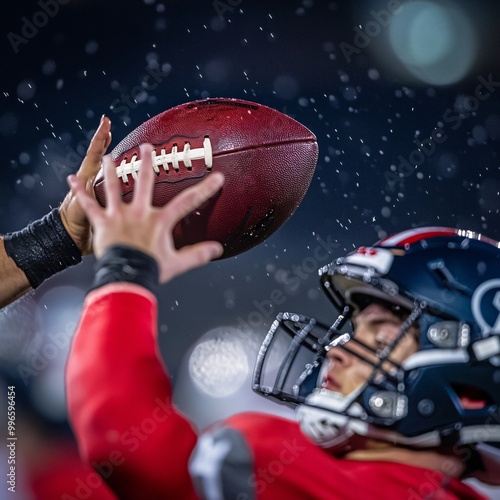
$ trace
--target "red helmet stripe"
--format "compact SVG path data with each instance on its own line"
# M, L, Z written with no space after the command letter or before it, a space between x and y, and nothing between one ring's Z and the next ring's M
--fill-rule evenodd
M392 247L403 246L425 239L442 236L453 236L457 235L459 231L456 229L445 227L425 227L421 228L413 229L394 234L380 241L378 245L385 247Z

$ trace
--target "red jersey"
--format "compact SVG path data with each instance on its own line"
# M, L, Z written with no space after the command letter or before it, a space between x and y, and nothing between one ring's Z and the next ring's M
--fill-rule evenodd
M88 500L117 500L116 496L111 492L97 472L82 462L77 451L73 445L57 443L55 446L51 446L50 453L47 453L43 463L39 464L27 473L28 479L29 498L33 500L75 500L84 498Z
M331 499L415 500L424 498L440 500L485 498L467 485L437 471L396 463L347 460L335 457L308 440L297 423L277 416L259 413L246 413L234 416L212 426L199 437L190 421L173 406L171 383L159 353L157 342L157 308L155 295L137 285L116 282L93 291L87 297L68 361L67 374L67 394L71 421L83 456L103 477L120 499L192 499L199 498L249 500L254 498L278 500Z

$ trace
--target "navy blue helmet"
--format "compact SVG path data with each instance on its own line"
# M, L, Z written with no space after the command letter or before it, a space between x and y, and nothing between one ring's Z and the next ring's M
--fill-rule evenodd
M354 433L417 448L466 446L484 452L483 458L499 467L494 474L500 476L500 458L494 447L500 443L500 244L480 234L451 228L429 227L405 231L386 238L369 247L362 247L319 270L321 286L339 313L336 319L325 324L309 317L293 313L279 313L262 345L254 372L254 390L285 404L295 406L303 429L314 441L325 447L341 446ZM321 388L327 350L332 346L348 349L358 341L350 324L351 315L375 300L407 312L400 333L390 345L364 359L373 368L370 376L363 386L346 396ZM419 350L399 364L390 360L393 350L412 327L418 327Z

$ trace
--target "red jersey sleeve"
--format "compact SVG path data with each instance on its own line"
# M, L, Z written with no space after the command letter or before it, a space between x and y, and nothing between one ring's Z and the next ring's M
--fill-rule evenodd
M67 396L70 419L83 457L100 473L120 499L154 498L196 498L188 471L188 461L197 439L195 431L190 422L171 405L171 383L157 348L157 305L155 296L139 285L118 283L104 286L91 292L86 299L68 360L66 375Z

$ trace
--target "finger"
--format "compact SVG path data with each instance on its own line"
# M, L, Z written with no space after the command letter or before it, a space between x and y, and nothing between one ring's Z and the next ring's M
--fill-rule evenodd
M167 204L163 209L164 222L167 226L172 227L179 221L216 194L222 186L224 182L224 175L219 172L213 172L207 178L195 185L186 189L180 193Z
M104 181L104 189L106 201L106 206L109 207L110 211L114 211L119 208L121 201L121 191L120 182L117 175L115 164L109 155L106 155L103 159Z
M92 198L86 190L83 181L75 175L71 175L66 178L72 193L74 195L88 219L92 225L99 217L103 210L94 198Z
M101 166L102 159L111 141L111 131L110 133L111 123L109 118L103 115L99 125L91 141L87 150L86 155L77 173L78 176L87 179L95 177Z
M177 260L175 270L176 275L182 274L194 268L202 266L215 259L222 256L224 250L222 245L218 242L214 241L207 241L183 247L178 252L178 256L183 257ZM161 276L159 281L163 282L167 281L173 276Z
M105 117L104 120L106 120L108 124L108 125L105 126L105 130L109 129L108 133L106 135L104 143L104 149L103 154L105 154L111 143L112 139L111 126L111 122L109 118Z
M153 147L149 144L142 144L140 147L140 154L141 162L138 176L134 190L133 200L132 204L137 204L142 206L151 205L154 183L153 179L155 175L153 170L152 155Z
M196 265L201 265L222 256L224 251L223 245L217 241L205 241L183 247L177 252L183 256L183 260L188 260Z
M94 198L96 198L96 196L94 188L94 182L95 178L93 177L87 180L85 184L85 188L86 190L89 194L91 196Z

